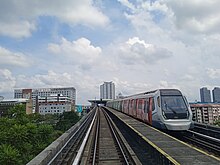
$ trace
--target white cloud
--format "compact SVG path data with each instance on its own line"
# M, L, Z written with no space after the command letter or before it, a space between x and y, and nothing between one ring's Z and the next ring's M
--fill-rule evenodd
M118 2L119 2L125 6L132 10L136 10L135 9L134 5L127 0L118 0Z
M27 21L13 21L11 22L0 22L0 35L2 35L12 37L18 38L23 37L27 37L31 36L31 34L35 29L36 31L36 28L35 23Z
M17 47L22 48L29 40L28 49L32 50L33 42L38 49L40 47L39 51L27 52L31 57L36 59L37 67L33 66L29 69L20 66L29 66L29 57L25 53L13 51L7 48L0 47L0 64L1 68L0 83L7 89L14 87L49 87L74 86L77 90L77 101L84 102L88 99L99 97L99 85L105 81L111 81L115 82L117 92L127 95L159 88L178 88L187 93L191 101L199 98L199 88L204 85L211 86L219 85L219 79L220 75L219 66L219 54L220 50L219 41L220 36L219 29L219 1L215 0L206 0L201 2L198 0L188 0L179 2L172 0L158 0L154 1L132 0L118 0L119 3L111 1L99 1L85 0L79 1L65 0L67 1L55 0L51 3L49 0L39 1L32 1L20 0L19 2L2 0L0 3L0 35L10 36L18 38L25 37L31 37L27 40L13 40L3 37L1 41L3 45L10 45L13 49L13 44L19 43ZM44 42L39 41L38 31L36 32L32 39L31 35L39 26L41 29L40 33L42 36L48 26L47 17L56 27L51 31L56 33L52 38L44 38ZM100 27L107 28L108 33L100 32ZM45 43L48 39L50 43L45 51ZM57 43L57 36L63 36ZM111 29L108 24L111 19ZM81 25L76 28L71 28L76 25ZM10 67L14 65L13 70L9 70ZM82 30L77 28L82 27ZM9 84L8 88L5 86Z
M220 32L219 28L220 24L220 20L218 19L220 16L220 9L219 11L220 5L220 1L218 0L205 0L201 2L200 0L185 0L181 2L181 3L175 0L166 0L168 1L164 1L164 2L173 12L175 19L175 23L178 28L184 30L194 33L196 32L201 33L218 33Z
M18 38L29 37L34 30L36 30L36 24L34 23L38 17L43 16L47 16L56 17L61 22L66 23L72 26L79 24L84 25L90 27L97 27L95 26L105 27L109 22L108 17L103 14L98 8L94 6L92 0L83 0L79 1L65 0L66 1L53 0L52 4L50 0L38 1L32 1L20 0L19 2L15 1L1 0L0 3L0 35L3 35Z
M130 38L126 43L121 45L120 47L120 51L119 55L123 61L127 64L145 63L149 64L153 64L158 61L168 58L172 56L172 53L168 50L164 48L161 48L151 44L146 43L144 40L141 40L137 37L132 37L134 38Z
M100 58L102 51L103 50L99 47L97 47L93 46L89 40L85 38L81 38L75 41L73 41L71 42L64 38L62 38L59 44L56 44L52 43L48 45L48 48L49 52L50 52L57 55L62 56L62 59L67 61L71 61L71 63L75 65L80 65L83 69L90 68L90 66L94 64L93 63L97 61L98 58Z
M15 86L16 82L15 78L13 77L11 71L7 69L0 69L0 91L1 93L6 92L12 91L12 88Z
M31 62L28 58L27 56L26 56L22 53L16 52L12 52L0 46L0 64L3 65L10 65L15 66L26 67L30 66Z
M206 70L207 75L212 79L219 79L220 75L220 69L208 68Z

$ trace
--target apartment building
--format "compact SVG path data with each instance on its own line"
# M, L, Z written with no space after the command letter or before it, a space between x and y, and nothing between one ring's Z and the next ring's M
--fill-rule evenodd
M212 103L190 103L190 105L193 115L193 120L197 122L208 124L213 124L215 121L220 119L220 104Z
M100 85L100 99L115 99L115 84L112 82L104 82L104 84Z

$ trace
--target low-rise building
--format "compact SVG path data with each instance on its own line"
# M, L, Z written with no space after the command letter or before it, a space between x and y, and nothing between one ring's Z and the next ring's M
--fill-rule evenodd
M71 98L64 96L60 94L55 94L57 95L51 95L46 97L42 97L38 96L36 98L36 113L43 114L41 115L50 114L62 114L64 112L72 111L74 107L74 103L72 102Z
M209 124L213 124L215 121L220 119L220 104L214 103L190 103L190 105L193 115L193 120L197 122Z
M9 109L17 105L25 105L26 109L26 114L31 114L32 112L32 101L29 99L3 99L5 100L1 100L0 103L0 117L3 116L7 116L8 114Z

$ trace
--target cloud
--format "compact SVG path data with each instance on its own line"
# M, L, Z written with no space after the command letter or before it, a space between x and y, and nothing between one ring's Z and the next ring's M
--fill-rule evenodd
M12 91L12 88L15 86L16 82L15 76L14 78L10 70L6 69L0 69L0 91L1 93L6 92Z
M30 37L32 32L35 30L36 30L36 26L34 22L24 21L13 21L11 22L0 22L0 35L2 35L16 38L25 37Z
M173 13L175 23L177 28L184 30L194 33L206 33L204 34L211 33L218 33L220 32L219 28L220 24L220 20L218 19L220 16L220 12L219 7L220 9L220 4L219 0L207 0L200 2L202 1L196 0L185 0L180 3L178 1L174 0L166 0L168 1L164 1L164 2Z
M132 10L136 10L135 9L134 5L127 0L118 0L118 2L119 2L125 6Z
M53 0L52 4L50 0L38 1L32 1L20 0L19 3L17 1L13 1L1 0L0 3L0 35L11 36L9 37L20 38L29 37L34 30L36 30L36 21L38 17L42 16L46 16L53 17L57 18L60 22L68 24L72 26L78 25L78 24L90 27L94 27L98 26L101 27L105 27L109 23L109 19L93 4L92 0L85 0L77 1L67 0L63 1L57 0Z
M163 59L164 59L168 58L172 56L172 53L168 50L164 48L156 47L158 46L146 43L144 40L140 40L138 37L135 37L131 38L125 43L120 46L120 50L121 52L119 55L123 61L127 64L145 63L146 64L153 64Z
M207 75L212 79L219 79L220 75L220 69L208 68L206 70Z
M3 65L17 66L22 67L26 67L30 66L31 62L32 63L30 59L25 55L23 53L17 52L12 52L7 49L4 48L0 46L0 64Z
M62 38L59 44L50 43L48 46L48 50L53 54L60 56L62 56L62 59L65 59L65 57L67 61L71 61L72 64L76 65L80 65L83 69L87 69L91 67L89 66L94 64L93 63L101 56L102 50L100 47L97 47L93 46L89 40L85 38L79 38L78 40L74 41L71 42L64 38Z

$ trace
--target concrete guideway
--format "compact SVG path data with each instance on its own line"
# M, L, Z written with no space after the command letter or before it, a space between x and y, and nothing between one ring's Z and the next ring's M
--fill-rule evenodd
M188 164L192 165L205 164L210 164L215 165L220 164L220 159L192 146L177 139L160 131L137 120L129 116L117 111L108 108L108 110L119 118L129 127L134 131L159 152L172 162L172 164Z

